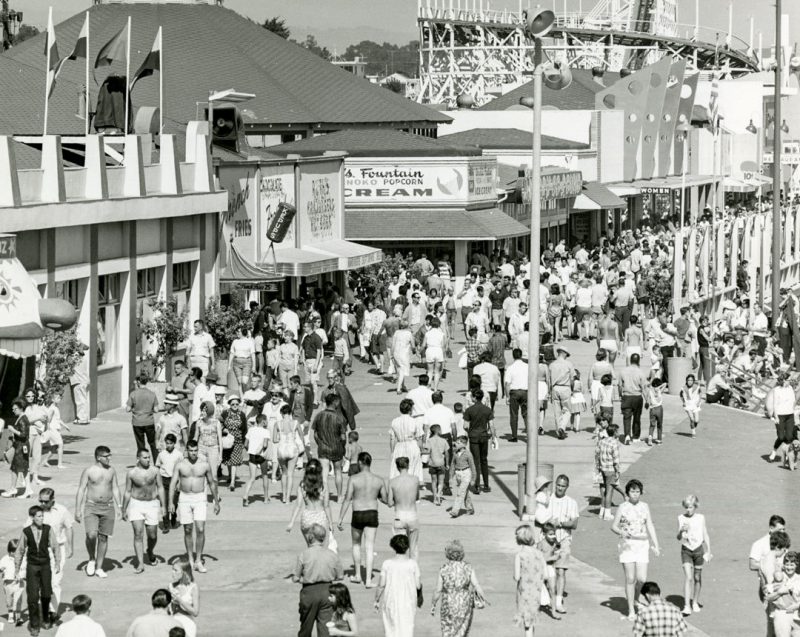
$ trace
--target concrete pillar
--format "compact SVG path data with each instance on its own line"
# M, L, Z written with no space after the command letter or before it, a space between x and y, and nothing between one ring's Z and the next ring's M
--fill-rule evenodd
M730 271L733 285L735 282L737 267L739 260L739 234L742 223L742 219L735 219L731 225L730 234L731 245L729 257Z
M47 275L46 292L45 294L46 298L56 298L57 296L55 272L56 268L56 228L49 228L43 231L45 234L45 244L46 250L43 261L45 265Z
M700 282L704 296L710 295L711 280L709 274L711 250L711 243L712 233L710 227L704 227L700 248L699 262L700 278Z
M126 197L144 197L146 194L146 187L144 174L143 155L141 140L140 136L136 135L125 135L124 163L124 185L123 192Z
M161 135L161 141L160 154L161 192L165 194L182 194L182 189L180 166L176 150L175 135Z
M196 192L210 192L214 190L213 172L211 158L208 150L207 135L198 135L194 163L194 175L193 190Z
M15 156L14 143L11 137L7 136L0 136L0 206L17 207L21 204L18 175Z
M127 240L125 248L129 271L121 276L119 331L120 360L124 360L120 374L120 396L126 396L131 389L136 371L137 305L137 252L137 221L128 221L123 224L125 236Z
M90 135L86 137L86 148L85 167L86 173L84 194L87 199L108 199L108 192L105 151L104 148L104 140L103 136L97 135Z
M48 135L43 137L42 155L41 160L42 176L40 198L42 202L62 202L66 200L62 149L60 136Z
M98 398L96 389L98 380L97 367L98 369L97 347L98 335L97 318L99 306L98 295L98 225L94 224L88 228L89 238L89 255L90 275L88 279L80 316L81 321L85 322L84 330L87 338L84 342L89 345L89 365L90 375L89 398L90 415L94 417L97 413Z
M724 282L726 269L725 256L726 252L725 241L725 228L721 223L716 230L716 254L715 265L716 269L715 278L716 286L722 288L725 284Z
M674 258L673 269L674 274L672 295L673 301L673 312L677 312L682 305L683 287L684 280L686 273L687 264L684 259L683 250L683 241L680 232L675 236ZM531 293L535 293L534 289Z
M701 211L699 188L698 186L692 186L689 188L690 210L690 217L692 224L696 223Z
M697 283L696 279L697 261L697 245L698 233L697 228L694 227L689 230L689 238L685 262L685 276L687 291L687 297L690 301L697 296Z
M791 211L787 213L783 228L782 261L787 264L791 262L792 258L793 242L793 233L795 213Z

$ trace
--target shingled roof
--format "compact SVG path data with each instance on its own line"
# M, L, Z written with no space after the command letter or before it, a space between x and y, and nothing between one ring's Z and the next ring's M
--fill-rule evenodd
M302 156L319 155L327 151L345 151L352 157L423 156L474 156L483 154L479 147L452 143L445 140L431 138L390 129L350 129L300 140L267 148L269 153L279 155L298 154Z
M531 132L513 128L477 128L438 137L440 141L455 145L475 146L482 149L503 150L528 150L532 148L533 136ZM542 135L542 150L585 150L591 147L587 144L546 135Z
M602 78L603 84L599 84L592 79L592 70L582 69L570 69L574 80L565 90L554 90L544 87L542 93L542 106L562 110L595 110L595 95L614 83L619 79L619 73L607 71ZM531 81L481 106L478 110L506 110L512 107L519 106L521 97L533 97L533 82Z
M151 47L159 26L163 27L165 132L175 133L197 115L198 103L206 101L210 90L235 89L256 94L256 98L242 106L255 115L244 123L260 130L283 127L333 129L350 125L378 125L423 128L450 121L448 116L371 83L333 65L310 52L270 32L232 10L210 4L110 3L90 7L91 62L101 47L124 26L129 15L132 20L131 73L137 69ZM4 96L0 116L0 134L41 134L45 77L44 34L38 34L0 55L0 84ZM84 83L84 60L66 62L50 102L49 133L81 133L85 124L75 116L80 88ZM59 54L68 56L85 19L82 12L55 26ZM158 74L139 81L132 94L133 106L158 106ZM111 71L120 75L125 73L125 59L113 62ZM109 70L100 68L97 77L101 83ZM92 101L96 100L98 87L92 82Z

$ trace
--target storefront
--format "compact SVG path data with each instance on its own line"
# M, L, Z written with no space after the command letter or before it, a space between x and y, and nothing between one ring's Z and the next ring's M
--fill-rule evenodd
M229 193L228 209L221 218L220 229L222 237L220 255L222 293L237 285L253 290L260 301L297 296L301 285L321 286L323 280L330 280L341 287L344 283L344 272L380 262L383 256L380 249L344 240L343 160L341 156L295 159L260 159L218 162L217 171L220 183ZM279 241L271 241L268 232L277 218L281 216L282 236Z

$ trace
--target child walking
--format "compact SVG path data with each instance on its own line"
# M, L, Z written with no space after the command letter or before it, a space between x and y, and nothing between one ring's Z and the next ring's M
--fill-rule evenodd
M662 444L663 416L663 381L657 376L646 389L646 402L649 407L649 418L650 420L649 433L647 440L647 445L651 447L654 443L659 445ZM657 433L657 438L653 438L653 433Z
M334 328L334 368L338 373L344 384L345 373L349 360L349 346L344 333L339 327Z
M433 494L433 501L436 506L440 506L442 501L442 493L445 474L448 472L448 456L449 446L446 440L441 437L441 425L435 424L430 427L430 436L426 443L426 448L429 454L428 467L431 480L431 490Z
M58 404L60 403L62 396L60 392L54 392L51 398L51 401L47 408L48 418L47 429L42 437L42 442L49 445L47 457L43 459L41 466L48 466L53 453L53 449L57 448L57 469L64 469L63 459L64 445L63 438L60 431L63 426L67 431L71 431L68 425L62 420Z
M176 447L177 443L177 436L173 433L168 433L164 438L164 443L165 447L160 451L156 460L156 464L166 493L170 494L170 486L176 464L182 460L183 456L182 452ZM165 534L169 532L170 528L177 529L178 527L177 515L179 491L177 490L171 495L175 505L173 514L170 517L168 505L166 511L164 511L163 530Z
M610 425L613 420L613 376L610 374L604 374L600 380L601 385L597 393L597 398L594 405L594 410L596 421L601 417L606 419Z
M24 579L16 577L17 571L15 564L15 554L18 544L18 539L12 539L8 542L7 549L7 554L0 559L0 577L2 578L5 597L8 614L8 621L9 625L21 626L23 622L22 615L22 593L24 589ZM24 567L20 566L20 573L24 572Z
M264 502L269 504L269 478L266 459L266 453L269 442L269 431L266 426L268 418L263 414L259 414L254 425L249 428L245 437L247 447L250 476L246 484L243 499L243 507L248 507L250 502L249 495L260 469L264 493Z
M699 424L700 408L700 388L695 382L695 377L692 373L686 376L684 387L681 390L680 395L684 409L688 415L691 433L692 438L696 437L696 431Z
M586 400L583 393L583 388L579 371L575 369L575 377L572 383L570 402L570 421L573 431L580 432L580 426L581 412L586 410Z
M700 502L695 495L689 495L681 502L685 512L678 516L678 531L677 538L681 543L681 560L684 573L684 607L682 613L687 616L694 612L698 612L702 609L699 600L702 582L702 571L704 564L712 559L709 536L704 515L696 512Z
M471 499L471 489L475 487L476 473L475 462L468 448L468 437L460 434L456 439L453 460L450 466L450 483L455 486L455 495L453 505L450 511L450 516L454 518L461 516L462 509L466 509L469 515L474 515L474 509Z
M333 609L333 615L331 620L327 624L330 637L357 637L358 633L358 626L356 617L349 590L346 585L339 583L334 583L329 586L329 601Z

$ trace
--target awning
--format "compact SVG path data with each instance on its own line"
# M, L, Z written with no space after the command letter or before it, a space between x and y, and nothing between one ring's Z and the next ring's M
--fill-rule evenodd
M308 250L288 247L276 249L274 259L271 251L265 254L261 263L256 264L260 267L281 276L311 276L329 272L339 271L339 258Z
M607 187L611 192L620 197L635 196L641 194L640 189L626 184L613 184L611 185L607 185Z
M246 283L255 284L278 282L283 281L284 277L278 275L273 271L262 268L250 263L239 253L232 241L231 241L228 246L228 263L223 269L220 274L220 282L231 283Z
M348 209L345 214L345 234L348 239L359 240L421 240L425 239L468 240L494 240L530 234L529 229L524 225L497 208L471 211L461 209Z
M726 192L739 193L750 193L756 191L756 186L746 182L730 177L724 177L724 187Z
M671 176L663 178L659 178L638 180L631 182L631 186L639 189L642 194L670 194L672 190L680 190L682 186L689 187L703 185L709 185L721 180L720 176L715 177L712 175L687 175L683 176Z
M304 246L303 249L325 255L331 255L339 257L339 270L345 270L355 269L383 261L383 253L380 249L344 240L337 239L327 241L323 243Z
M584 194L579 194L576 198L572 208L575 211L593 211L600 210L601 206L597 203Z
M602 209L609 209L625 207L627 203L611 191L605 186L597 182L589 181L583 183L582 193L597 204Z

